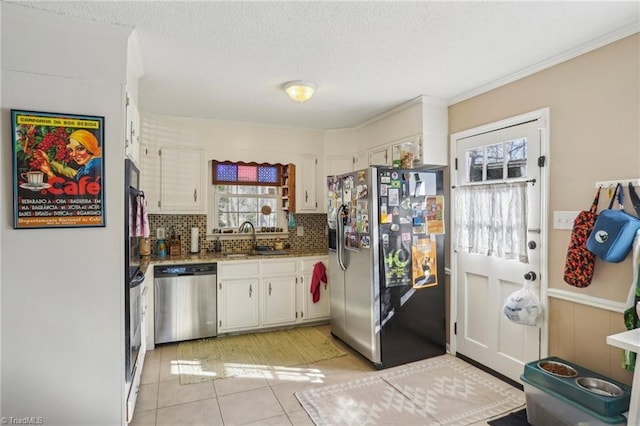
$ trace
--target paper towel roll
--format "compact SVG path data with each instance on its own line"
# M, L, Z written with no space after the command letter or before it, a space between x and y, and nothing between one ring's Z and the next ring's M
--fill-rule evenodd
M195 227L191 229L191 247L190 252L193 253L198 253L198 249L199 243L198 244L199 234L199 229Z

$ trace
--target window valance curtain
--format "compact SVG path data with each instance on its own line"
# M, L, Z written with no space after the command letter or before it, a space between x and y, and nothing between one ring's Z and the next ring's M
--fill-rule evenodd
M212 160L212 183L226 185L246 185L269 186L281 186L282 168L282 164L254 163L222 161Z
M462 186L454 188L454 220L456 232L453 243L455 250L507 259L513 259L524 263L528 263L526 244L527 232L527 182L514 182L512 183L502 183Z

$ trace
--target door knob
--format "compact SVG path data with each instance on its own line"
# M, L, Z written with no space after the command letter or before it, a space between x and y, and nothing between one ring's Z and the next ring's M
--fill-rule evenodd
M530 240L532 241L529 241L527 245L528 245L528 248L532 250L536 248L537 246L535 242L536 241Z
M526 280L535 281L537 276L535 272L531 271L529 271L524 275L524 279Z

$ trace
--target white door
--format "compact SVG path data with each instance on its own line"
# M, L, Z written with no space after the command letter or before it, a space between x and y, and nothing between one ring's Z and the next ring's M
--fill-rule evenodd
M533 282L535 291L539 298L547 268L542 264L545 220L541 210L544 203L546 181L542 156L547 148L542 146L547 120L544 116L519 124L510 123L502 127L473 129L452 136L452 151L455 155L456 168L452 173L452 210L455 209L455 187L467 186L467 190L478 191L482 188L502 182L526 182L526 214L521 215L526 227L523 240L526 244L527 261L511 260L483 254L474 254L453 247L453 289L455 296L454 350L516 381L523 372L525 363L540 358L546 350L546 344L541 346L541 335L547 336L542 321L536 326L525 326L509 321L503 313L503 305L506 297L523 286L525 274L532 272L537 276ZM462 225L456 223L455 211L452 215L452 242Z

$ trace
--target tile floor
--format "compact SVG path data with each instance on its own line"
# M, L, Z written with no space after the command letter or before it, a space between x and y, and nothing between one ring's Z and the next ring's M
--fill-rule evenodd
M176 369L173 365L176 358L177 344L162 345L146 354L140 389L133 419L129 426L154 425L188 426L209 425L276 425L313 426L313 423L295 397L293 393L310 387L349 381L377 372L369 362L340 341L331 337L338 347L347 352L345 356L310 364L287 368L268 368L258 376L220 379L197 384L180 385ZM329 325L321 325L316 328L330 337Z

